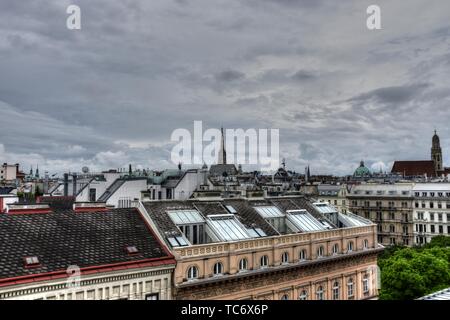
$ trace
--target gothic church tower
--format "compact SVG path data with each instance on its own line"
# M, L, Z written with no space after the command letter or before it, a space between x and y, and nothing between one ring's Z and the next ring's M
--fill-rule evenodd
M431 158L434 162L435 166L435 170L438 172L443 170L443 166L442 151L441 149L439 135L438 137L437 133L435 129L435 133L432 139Z

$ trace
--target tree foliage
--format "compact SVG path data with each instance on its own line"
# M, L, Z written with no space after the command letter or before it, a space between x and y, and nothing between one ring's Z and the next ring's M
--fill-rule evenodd
M445 288L450 287L450 249L449 245L450 237L436 237L437 239L433 241L428 245L423 247L409 248L396 247L388 248L386 252L381 255L379 259L379 264L381 271L381 286L380 299L395 300L401 300L414 299Z

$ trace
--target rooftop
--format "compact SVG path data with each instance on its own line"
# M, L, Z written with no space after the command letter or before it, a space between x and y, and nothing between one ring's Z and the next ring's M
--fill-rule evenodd
M83 268L101 268L106 266L148 262L163 264L174 263L170 254L157 239L139 212L135 209L111 209L95 212L76 212L70 209L56 209L50 213L34 214L0 214L0 241L2 248L2 253L0 261L0 286L9 284L19 277L26 279L49 273L59 272L66 277L65 271L70 264L79 266L83 273ZM39 260L39 264L30 268L24 264L24 257L35 257ZM132 255L128 254L125 249L129 245L137 248L138 252Z

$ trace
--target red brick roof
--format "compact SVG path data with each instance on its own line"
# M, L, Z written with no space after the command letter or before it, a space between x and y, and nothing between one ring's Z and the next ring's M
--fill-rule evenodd
M426 174L429 177L436 176L435 166L433 160L426 160L422 161L395 161L392 168L391 172L400 174L406 176L422 176Z

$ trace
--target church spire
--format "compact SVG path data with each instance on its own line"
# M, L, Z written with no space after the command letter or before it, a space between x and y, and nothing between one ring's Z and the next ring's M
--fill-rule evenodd
M221 145L218 156L218 164L227 164L226 157L225 143L224 136L224 131L222 126L221 131Z

